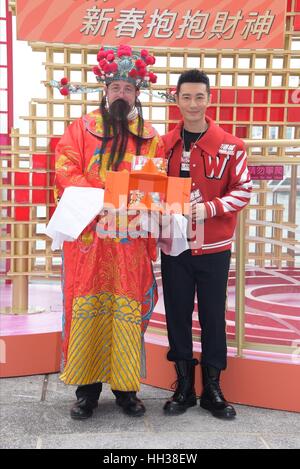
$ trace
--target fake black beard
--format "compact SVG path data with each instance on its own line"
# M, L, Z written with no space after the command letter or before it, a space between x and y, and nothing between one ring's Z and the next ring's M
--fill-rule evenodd
M114 121L118 123L123 121L127 123L128 123L128 119L127 118L130 111L130 107L128 102L123 99L119 98L112 103L109 108L109 113L112 123L114 122Z
M100 153L104 154L107 145L110 140L110 137L113 136L109 159L107 163L107 170L117 170L125 155L128 139L129 132L128 125L128 115L130 111L130 107L128 103L122 99L118 99L112 104L108 110L106 106L106 97L103 96L100 106L100 110L103 120L103 132L104 134ZM141 146L143 142L142 138L144 126L144 121L142 115L142 111L140 102L137 99L135 104L138 111L138 135L136 138L136 155L139 155L141 151Z
M122 99L118 99L113 102L109 108L109 119L110 123L113 133L113 141L110 155L108 163L108 167L112 167L113 170L117 170L119 165L124 158L128 141L128 135L129 131L128 124L128 115L130 111L130 107L127 101Z

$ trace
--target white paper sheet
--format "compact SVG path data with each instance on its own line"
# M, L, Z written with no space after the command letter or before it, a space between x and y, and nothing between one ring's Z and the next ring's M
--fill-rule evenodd
M183 252L190 248L187 239L187 230L188 220L181 214L164 215L163 226L159 226L159 218L158 213L151 212L141 214L141 227L146 231L150 232L157 240L157 245L166 255L177 256Z
M177 256L183 252L190 248L187 239L187 228L188 222L186 218L182 215L178 214L172 214L171 217L171 222L170 237L168 240L167 234L164 233L164 229L162 229L161 234L158 240L158 245L165 254L173 256Z
M46 229L46 234L53 239L51 249L56 250L61 249L64 241L72 241L78 238L78 237L89 223L98 215L103 208L104 194L104 190L99 188L87 187L74 187L72 186L65 189L54 213Z

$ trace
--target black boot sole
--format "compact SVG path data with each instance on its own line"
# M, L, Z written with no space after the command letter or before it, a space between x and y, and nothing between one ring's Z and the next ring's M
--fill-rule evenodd
M197 405L197 400L198 399L194 398L187 403L183 405L177 404L174 402L176 401L172 402L170 400L170 404L166 403L163 409L165 415L173 416L174 415L180 415L184 413L189 409L187 408L193 407Z
M93 413L92 409L89 413L84 414L84 413L80 415L80 414L73 413L71 410L70 414L71 418L75 420L86 420L92 417Z
M145 408L141 408L139 411L135 412L133 412L125 406L121 404L116 401L116 403L123 411L127 416L134 417L140 417L144 415L146 411L146 409Z
M85 411L86 413L83 412L80 416L80 414L78 414L71 409L70 414L71 418L74 420L86 420L92 417L93 413L93 410L97 408L98 406L98 402L91 406L93 408L88 411L89 412Z
M200 407L204 409L209 411L214 417L225 420L233 420L236 416L236 412L233 410L229 410L219 411L213 408L213 407L209 401L200 400Z

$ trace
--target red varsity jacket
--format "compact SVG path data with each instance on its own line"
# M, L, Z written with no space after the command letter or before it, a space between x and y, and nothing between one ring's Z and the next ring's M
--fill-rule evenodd
M249 202L252 188L252 184L247 165L247 157L244 142L238 138L226 132L220 127L215 124L213 120L206 116L206 120L208 124L208 129L202 138L191 147L190 162L190 175L192 179L191 199L200 202L204 202L208 218L204 222L204 241L202 247L195 249L191 246L193 255L199 255L220 252L230 249L236 225L237 212L245 207ZM180 122L175 128L163 137L168 163L168 175L178 177L180 173L180 167L183 148L183 143L181 135L183 122Z

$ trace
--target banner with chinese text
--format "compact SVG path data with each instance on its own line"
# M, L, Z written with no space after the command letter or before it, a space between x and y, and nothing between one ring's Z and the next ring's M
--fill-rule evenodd
M116 45L124 43L134 46L203 48L261 49L284 48L284 33L286 0L224 0L217 2L209 2L205 0L164 0L163 7L159 7L159 2L152 0L140 1L124 0L17 0L17 36L19 40L103 45Z

